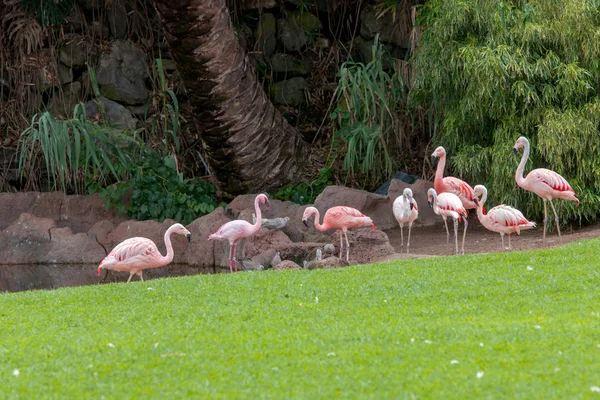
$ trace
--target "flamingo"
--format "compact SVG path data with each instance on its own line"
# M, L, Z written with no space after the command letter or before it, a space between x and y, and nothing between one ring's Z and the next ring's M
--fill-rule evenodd
M167 249L167 256L162 256L154 242L148 238L140 237L129 238L119 244L103 259L98 268L98 276L100 276L102 269L108 269L118 271L131 272L127 283L129 283L133 275L138 275L141 281L144 281L142 274L144 269L160 267L167 265L173 260L174 253L170 238L171 234L174 233L185 235L189 242L191 239L191 233L182 225L177 223L168 228L164 236L165 245Z
M456 250L456 254L459 254L458 249L457 235L458 231L458 223L462 217L465 221L463 237L461 254L464 254L464 245L467 227L466 218L467 220L467 212L458 196L452 193L446 192L438 194L434 188L430 188L428 191L428 202L430 206L436 214L442 216L445 222L447 217L453 218L454 222L455 244Z
M507 205L499 205L490 209L485 215L483 211L483 206L487 198L487 190L485 186L481 185L476 185L474 189L474 200L477 205L477 215L479 220L484 227L491 231L500 233L502 240L502 248L505 249L504 244L504 235L508 233L508 249L511 250L510 234L514 232L519 235L521 230L531 229L536 226L535 222L528 221L519 210Z
M345 234L347 248L346 255L347 262L349 259L349 253L350 247L347 235L347 229L371 225L374 232L376 228L371 218L364 215L359 211L353 208L344 206L336 206L327 210L323 219L323 224L319 224L320 216L319 211L314 207L307 207L304 212L302 220L308 228L307 220L314 214L315 215L314 226L317 230L323 232L332 229L340 230L340 260L342 257L342 249L343 245L341 232Z
M414 199L412 190L409 188L405 188L402 195L396 198L393 204L393 213L400 226L401 232L401 247L403 247L403 228L405 223L408 223L409 231L408 230L407 253L409 253L411 230L413 222L418 218L418 208L417 203Z
M517 185L524 189L532 192L542 198L544 206L544 221L543 242L545 243L547 220L547 210L546 201L549 201L554 213L556 226L558 231L559 239L562 244L562 239L559 224L559 218L552 201L555 198L559 198L574 201L579 205L579 201L576 196L576 194L568 182L559 174L551 170L543 168L534 169L524 178L523 176L524 168L530 153L530 144L527 138L520 136L513 147L515 154L518 154L518 149L524 148L522 157L515 174L515 178Z
M230 268L230 272L237 271L237 264L236 257L237 243L240 239L249 237L255 234L261 228L262 220L261 210L259 204L265 204L265 209L268 210L269 206L269 201L266 194L260 194L256 196L254 203L256 217L256 221L253 225L244 220L236 220L228 222L221 226L215 233L210 235L208 240L214 239L215 240L228 241L230 246L228 263Z

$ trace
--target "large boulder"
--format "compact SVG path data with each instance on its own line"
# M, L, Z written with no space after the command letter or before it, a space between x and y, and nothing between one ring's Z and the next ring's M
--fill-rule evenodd
M67 67L84 67L87 60L87 49L86 47L87 39L80 35L73 35L59 45L59 61Z
M133 130L136 128L138 120L133 117L132 113L129 109L114 101L108 99L103 97L85 102L86 117L96 119L102 112L100 105L102 105L104 110L102 115L106 118L109 125L114 128L121 129L128 128Z
M186 227L191 233L191 242L185 253L185 259L189 264L201 267L215 267L214 272L221 272L224 268L228 268L228 243L223 241L213 240L208 240L209 235L216 232L221 226L231 220L226 214L224 208L220 207L211 213L195 220Z
M413 184L410 184L398 179L392 179L388 191L388 196L391 204L393 205L394 200L399 196L401 196L405 188L410 188L413 193L413 197L417 203L419 215L414 224L416 226L429 226L443 223L443 219L435 214L432 209L428 204L427 199L427 192L429 188L433 188L433 183L425 180L419 179Z
M292 269L296 270L298 269L302 269L302 267L296 263L290 260L283 260L282 262L273 267L273 270L287 270Z
M105 97L123 104L132 105L144 104L148 98L148 93L145 82L149 75L148 68L148 59L145 52L126 40L115 40L111 46L110 51L103 53L100 57L97 73L97 81L101 94Z
M403 48L410 48L410 35L412 27L408 7L403 7L395 18L392 12L388 12L378 18L378 12L372 5L364 9L360 16L361 22L360 31L360 35L366 39L372 39L379 33L381 41Z
M286 105L296 107L306 102L306 97L305 92L308 88L308 85L305 79L301 77L295 77L293 78L274 83L270 87L270 95L274 103L275 104Z
M390 202L387 196L379 195L365 191L338 186L329 186L316 198L314 206L319 210L320 214L321 222L325 212L330 208L336 206L348 206L356 209L372 219L378 230L385 230L395 227L397 224L394 218Z
M347 232L348 240L350 244L350 264L363 264L370 263L396 252L391 245L387 234L381 231L373 231L369 229L362 228L362 229L351 230ZM337 253L339 254L340 233L343 238L344 248L341 257L346 258L346 245L345 238L341 232L337 231L331 237L331 241L335 244Z
M125 7L122 2L111 2L111 6L106 10L106 14L109 24L110 31L114 39L126 39L128 34L127 17L127 11Z
M277 44L276 36L277 30L276 20L274 14L269 13L262 14L255 34L256 46L256 50L262 53L263 57L268 57L275 51Z
M273 249L278 250L284 246L292 244L292 242L282 231L276 230L269 230L265 228L261 228L256 234L244 240L243 249L244 250L239 252L239 258L252 258L266 250Z
M283 44L286 51L298 51L304 47L309 41L308 33L316 33L323 27L318 17L305 10L288 13L287 18L278 20L277 23L278 31L280 39Z
M291 77L301 75L307 75L311 72L312 66L310 62L311 61L298 59L290 54L276 53L270 59L269 65L274 73L284 77Z

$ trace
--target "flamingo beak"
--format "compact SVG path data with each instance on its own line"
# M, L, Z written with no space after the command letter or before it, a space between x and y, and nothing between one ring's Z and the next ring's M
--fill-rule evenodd
M432 209L433 206L433 202L430 200L428 200L428 204Z
M479 206L479 199L476 197L475 198L474 196L473 201L477 206Z
M438 158L434 155L432 153L431 158L432 164L434 167L437 163Z
M268 211L270 207L270 203L268 199L267 199L265 203L265 210Z
M304 225L307 227L309 226L307 220L303 220Z
M409 202L409 207L411 211L413 210L414 206L412 202L410 204Z
M517 147L513 147L513 151L515 155L519 155L519 153Z
M191 233L187 233L186 237L187 237L188 242L191 242Z
M100 267L99 266L97 270L98 276L102 276L101 275L102 268Z

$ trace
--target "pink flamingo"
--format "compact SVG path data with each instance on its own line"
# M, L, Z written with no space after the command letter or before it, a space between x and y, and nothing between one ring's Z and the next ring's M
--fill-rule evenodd
M403 246L403 228L405 223L408 223L409 228L407 246L407 254L409 253L411 230L413 222L418 218L418 208L417 203L414 199L412 190L409 188L405 188L402 195L396 198L393 204L393 213L400 226L401 232L401 249Z
M542 168L534 169L524 178L523 176L524 168L530 153L530 144L527 138L523 137L519 137L513 148L514 152L518 155L518 149L525 148L520 162L515 174L515 178L517 185L524 189L534 193L543 199L544 209L544 222L543 241L545 241L547 222L547 210L546 201L549 201L555 216L555 221L561 243L562 239L559 224L559 218L552 201L555 198L559 198L574 201L579 205L579 201L576 196L576 194L568 182L562 176L555 172L547 169Z
M343 245L341 231L345 236L347 248L346 255L347 261L349 261L349 253L350 247L347 235L347 229L372 225L373 231L377 231L372 219L364 215L359 211L353 208L344 206L336 206L327 210L323 219L323 224L319 224L320 216L319 211L314 207L307 207L304 212L302 220L307 227L308 225L307 220L315 213L314 226L317 230L323 232L332 229L340 230L340 260L342 257L342 249Z
M230 268L230 272L237 271L237 263L236 259L237 249L237 243L240 239L249 237L258 232L261 227L262 221L262 216L259 204L265 204L265 209L268 210L269 206L269 201L267 195L263 194L260 194L256 196L254 203L256 218L256 222L252 224L244 220L236 220L228 222L221 226L215 233L210 235L208 240L215 239L215 240L228 241L230 246L228 263Z
M144 269L160 267L167 265L173 260L174 253L170 238L171 234L174 233L185 235L189 242L191 238L191 233L182 225L177 223L168 228L164 236L165 245L167 249L167 256L162 256L154 242L148 238L140 237L129 238L119 244L103 259L98 268L98 276L100 276L102 269L108 269L117 271L130 272L130 276L127 283L131 281L132 275L137 274L143 282L142 274Z
M458 223L462 217L465 220L461 254L464 254L464 246L467 227L466 218L467 220L467 212L458 196L452 193L446 192L438 194L434 188L430 188L428 191L428 202L430 206L436 214L442 216L445 222L447 217L453 218L454 222L455 244L456 250L456 254L459 254L458 249L457 235L458 233Z
M491 231L500 233L502 240L502 248L505 249L504 244L504 235L508 233L508 249L511 250L511 245L510 236L513 232L520 236L520 231L533 228L536 226L535 222L528 221L519 210L507 205L499 205L491 209L486 213L483 212L483 206L487 199L487 189L482 185L476 185L474 189L474 200L477 205L477 215L479 220L484 227Z

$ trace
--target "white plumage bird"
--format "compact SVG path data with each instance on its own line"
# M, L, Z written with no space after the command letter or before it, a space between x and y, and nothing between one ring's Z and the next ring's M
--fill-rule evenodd
M456 250L456 254L459 254L458 249L457 235L458 233L458 222L462 219L466 220L468 214L459 197L452 193L446 192L440 193L439 196L433 187L428 190L428 202L435 214L442 216L446 225L446 217L452 217L454 221L455 244ZM463 237L461 254L464 254L464 247L467 225L465 222ZM447 225L446 226L447 234L447 238L449 235Z
M405 188L402 195L396 198L393 204L393 213L400 226L401 232L401 253L402 255L403 240L403 227L407 222L409 228L407 244L407 254L409 254L410 240L412 224L418 217L418 208L417 203L414 199L412 190L409 188Z

